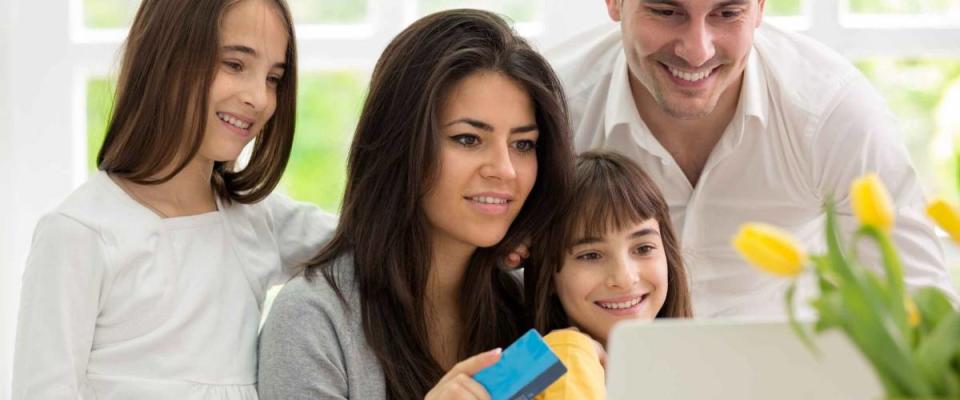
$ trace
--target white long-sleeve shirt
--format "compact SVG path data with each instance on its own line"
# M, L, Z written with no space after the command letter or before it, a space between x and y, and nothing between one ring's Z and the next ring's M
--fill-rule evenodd
M942 250L929 221L923 215L923 193L909 160L896 118L870 84L847 60L811 39L764 24L756 32L735 115L709 157L696 186L692 186L676 162L652 134L638 113L628 82L628 72L619 25L611 24L581 35L547 53L566 88L575 135L575 146L578 152L594 149L612 149L631 157L658 184L667 200L689 271L695 315L699 317L745 316L756 317L783 317L783 295L789 281L766 274L747 264L733 249L730 242L741 224L750 221L765 222L787 230L814 251L823 250L825 213L822 208L829 197L836 200L840 223L848 234L858 225L850 206L849 185L857 176L876 172L891 193L896 206L896 226L892 234L905 266L908 287L937 286L957 298L944 267ZM815 290L810 274L800 282L798 305ZM879 269L879 262L868 262Z
M160 218L128 196L104 172L99 172L38 223L23 279L22 296L15 351L13 387L13 400L52 399L144 400L157 399L256 399L257 333L266 288L289 277L296 266L312 257L334 229L336 218L313 207L274 194L256 205L218 204L219 211L186 217Z

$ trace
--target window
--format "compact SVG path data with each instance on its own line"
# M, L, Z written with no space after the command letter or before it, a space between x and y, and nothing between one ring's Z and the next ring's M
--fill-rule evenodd
M426 15L440 10L465 7L485 9L509 16L514 21L518 23L527 23L534 22L540 19L543 5L543 1L533 0L417 0L418 11L420 15Z

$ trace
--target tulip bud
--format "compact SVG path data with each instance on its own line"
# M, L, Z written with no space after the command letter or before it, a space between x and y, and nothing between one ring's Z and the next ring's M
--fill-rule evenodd
M904 304L907 315L907 322L911 327L915 327L919 325L921 320L921 316L917 307L915 303L910 296L906 296L904 299Z
M945 231L949 234L954 241L960 243L960 211L955 207L951 205L941 198L937 198L930 202L926 209L927 214Z
M853 212L858 217L862 224L873 226L882 230L888 232L892 229L894 221L894 214L892 204L889 194L883 184L875 174L869 174L858 179L853 182L850 190Z
M788 277L796 276L803 271L807 256L801 245L788 233L773 226L757 223L749 223L743 225L733 240L733 245L746 260L763 270L776 275Z

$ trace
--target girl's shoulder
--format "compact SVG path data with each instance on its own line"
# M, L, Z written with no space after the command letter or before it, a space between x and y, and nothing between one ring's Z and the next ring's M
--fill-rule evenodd
M142 230L146 226L158 218L131 199L102 171L98 171L85 182L68 195L64 200L42 218L37 229L53 226L63 229L63 225L78 224L91 231L102 234L120 231L130 228Z

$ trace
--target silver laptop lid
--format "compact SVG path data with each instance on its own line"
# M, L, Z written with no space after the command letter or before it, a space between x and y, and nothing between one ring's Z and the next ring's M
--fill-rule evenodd
M786 322L703 320L669 320L665 321L632 321L616 325L611 335L608 348L609 360L606 367L608 395L610 399L706 399L848 400L883 398L883 391L870 366L846 337L836 331L814 337L821 354L815 357L802 343Z

